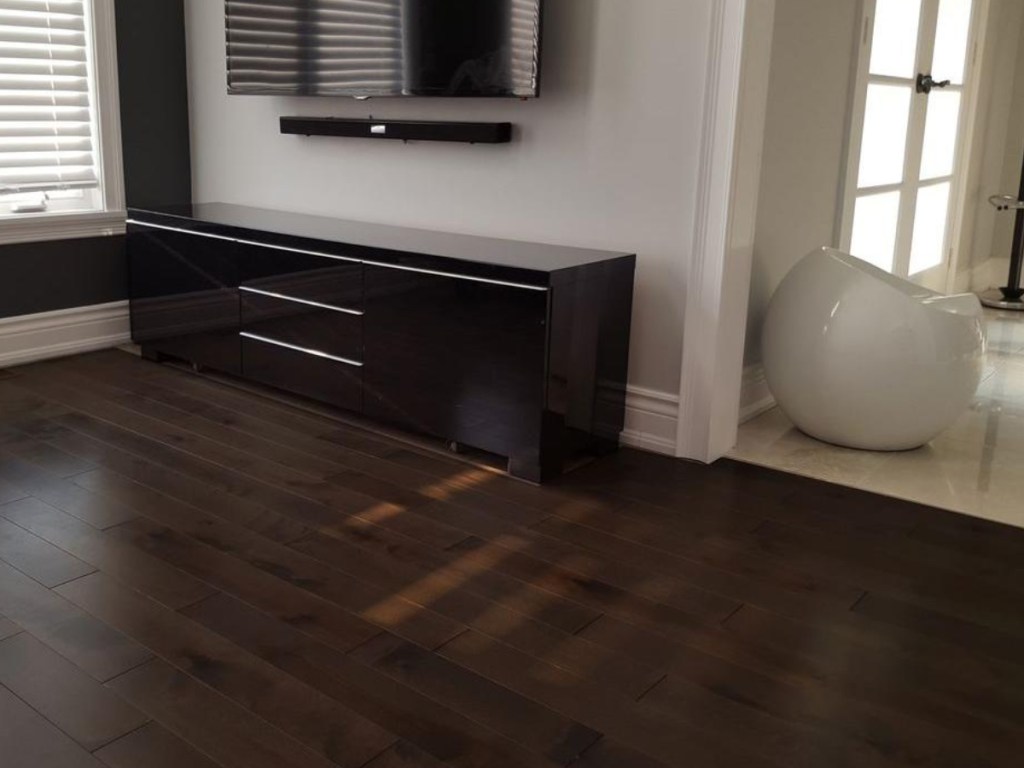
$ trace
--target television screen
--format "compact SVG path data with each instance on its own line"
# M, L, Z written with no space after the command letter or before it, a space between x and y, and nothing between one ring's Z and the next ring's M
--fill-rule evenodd
M538 95L542 0L226 0L228 92L234 94L382 96L533 97Z

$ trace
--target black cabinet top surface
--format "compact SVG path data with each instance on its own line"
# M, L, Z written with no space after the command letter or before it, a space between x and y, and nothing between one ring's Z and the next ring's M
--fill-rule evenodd
M178 226L199 231L229 235L241 230L353 247L352 257L363 259L388 258L386 254L414 254L507 270L551 274L626 259L634 261L633 254L516 241L368 223L221 203L205 203L164 206L129 211L129 218L145 222Z

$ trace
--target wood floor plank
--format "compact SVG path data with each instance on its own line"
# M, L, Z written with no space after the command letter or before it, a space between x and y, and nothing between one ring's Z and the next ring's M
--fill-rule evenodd
M4 768L96 768L102 768L102 764L4 687L0 686L0 755Z
M326 758L344 766L361 766L392 744L396 738L368 720L259 660L181 616L119 585L102 574L96 573L57 588L59 593L131 637L168 662L286 732Z
M57 477L39 467L5 453L0 447L0 477L33 496L98 528L110 527L132 519L138 515L134 511L114 504L101 502L85 489L68 480Z
M25 498L29 495L26 491L19 489L8 483L0 481L0 504L5 504Z
M803 638L799 647L741 644L732 643L727 635L691 636L688 641L643 630L605 615L583 631L582 636L621 653L641 656L662 667L687 679L699 678L703 666L716 658L740 669L797 687L822 686L839 695L856 699L869 706L886 706L971 738L995 739L1003 743L1015 741L1017 731L972 711L969 702L951 700L940 690L934 690L927 680L910 685L892 672L902 667L888 656L857 656L846 651L832 655L831 660L823 654L807 654L804 649L813 645L813 634ZM954 664L959 655L950 655L949 663Z
M294 584L279 573L272 573L259 569L216 548L205 545L174 530L151 525L114 529L114 534L124 536L125 540L178 568L202 579L223 592L253 605L286 624L302 627L304 631L343 651L349 650L377 635L381 628Z
M1014 583L977 583L974 574L938 567L903 561L892 548L882 546L863 549L853 549L839 545L831 538L774 522L765 522L752 535L759 547L794 562L802 562L815 572L843 574L868 591L880 591L953 616L958 616L1007 632L1024 636L1024 617L1004 611L1006 604L1024 603L1024 591Z
M6 617L0 615L0 641L13 636L23 631L20 626Z
M224 768L336 768L336 764L292 737L161 660L157 659L112 681L109 686L175 735L211 757Z
M884 645L871 646L843 644L833 637L828 644L845 648L850 659L857 659L860 663L842 678L864 690L871 688L891 692L896 686L890 667L897 658L901 660L899 686L928 690L931 698L958 712L965 712L978 717L989 718L1014 728L1024 726L1024 691L1016 684L1005 684L1016 678L1002 670L1003 678L981 679L972 676L953 674L934 674L932 665L913 663L915 645L912 638L907 646L893 650ZM810 636L828 637L799 622L781 619L751 606L745 606L728 620L725 626L728 631L761 638L763 644L781 652L802 646ZM951 644L946 652L947 666L961 659L964 654ZM979 665L971 664L972 669L980 669Z
M584 754L579 760L572 764L572 768L647 768L667 768L666 764L637 751L630 747L606 738L601 740Z
M952 642L980 653L1018 665L1024 663L1024 645L1019 637L976 624L970 621L946 615L912 603L869 592L854 608L856 612L882 622L922 633L946 638Z
M308 535L312 529L305 525L240 496L225 492L191 475L154 462L84 434L61 427L50 439L52 443L73 452L90 457L99 465L165 496L205 511L280 543L287 543ZM90 482L103 475L99 470L76 476L75 483L90 489ZM114 503L114 499L108 494L104 494ZM102 483L98 492L103 493Z
M0 518L0 559L46 586L52 587L95 571L95 569L63 550L56 547L19 526ZM1 516L5 507L0 507Z
M360 575L387 589L402 591L413 601L464 622L467 613L487 611L487 600L572 635L601 615L601 608L586 605L538 585L510 577L499 571L481 568L461 557L458 549L440 552L426 550L413 542L392 537L385 533L350 528L339 531L333 536L313 533L290 546L326 564L332 563L348 573Z
M157 723L152 722L132 732L94 753L95 757L110 768L223 768L211 759Z
M134 545L195 575L202 562L211 560L209 554L193 550L184 536L175 536L165 524L185 533L198 530L197 537L208 548L228 554L250 568L238 570L221 561L221 566L244 579L251 576L253 568L332 604L355 617L352 626L368 622L393 631L425 647L436 647L464 630L464 626L407 599L345 574L299 552L267 541L216 520L203 517L197 530L191 520L169 517L148 508L147 513L155 523L132 522L119 527L117 533ZM175 552L191 552L192 558L175 558ZM215 573L204 580L217 584ZM236 583L233 589L244 589L244 583Z
M24 460L38 466L62 479L66 479L95 468L95 466L79 457L69 454L44 443L13 440L5 443L4 448Z
M865 644L887 654L893 654L902 658L906 669L921 669L922 679L956 678L979 685L1000 686L1005 679L1019 679L1019 671L983 657L972 656L950 665L950 656L954 650L944 638L909 631L901 632L891 625L882 628L862 620L862 616L845 608L841 610L824 609L815 599L805 600L797 590L784 590L763 584L753 589L749 584L737 584L722 572L709 571L698 579L713 585L725 581L721 589L746 597L745 604L767 608L783 628L798 620L807 632L823 633L842 643ZM549 522L537 526L539 530L573 540L609 558L639 566L645 564L659 573L673 575L681 572L695 578L691 561L663 551L639 545L588 527ZM793 647L809 652L826 648L801 644ZM804 586L812 592L816 589L816 581L810 581ZM758 632L745 635L756 642L761 636Z
M0 682L89 752L95 751L145 724L149 719L102 685L27 633L23 633L0 643Z
M432 699L283 623L275 620L238 601L222 602L219 611L197 617L210 629L341 702L357 706L372 719L444 762L460 768L510 768L521 766L551 766L559 764L525 749L512 740L453 710L443 702Z
M459 666L443 656L432 653L393 636L382 634L352 652L350 656L418 690L434 699L447 702L455 709L472 714L475 719L558 763L567 764L575 760L603 734ZM219 610L211 601L208 610Z
M79 520L35 499L30 498L0 507L0 516L71 554L90 566L87 572L101 570L173 609L192 604L214 593L214 589L194 578L124 543L121 539L91 527ZM70 580L66 578L57 583Z
M690 685L691 705L668 713L649 703L646 696L639 703L598 690L581 679L554 672L523 674L523 669L530 669L530 660L485 638L463 635L446 645L439 653L522 693L551 703L561 711L572 712L578 719L603 730L620 742L638 745L650 755L670 763L687 752L697 760L717 759L721 764L753 765L761 762L782 766L824 766L834 754L847 754L852 764L886 766L895 764L870 744L822 729L811 735L802 724L722 694L727 682L713 663L702 671L709 681L707 687ZM750 742L728 744L731 735L742 732ZM759 745L751 753L746 750L746 743ZM664 687L663 681L654 690Z
M398 742L368 764L365 768L441 768L446 764L410 743L404 740Z
M763 679L709 679L701 686L670 675L645 697L644 702L649 708L660 709L670 717L704 720L721 715L724 723L738 719L735 713L722 712L721 698L730 699L729 709L759 713L759 722L752 725L749 716L741 719L745 726L742 730L755 743L773 744L782 751L783 764L793 765L810 760L810 765L848 762L853 765L923 765L950 768L971 764L996 768L1013 761L1014 745L998 745L983 739L966 747L962 738L947 731L890 710L868 707L856 701L821 695L820 691L804 689L802 697ZM724 695L709 702L707 694L709 689ZM772 740L773 731L781 741Z
M151 658L152 654L120 633L81 610L62 597L10 567L0 563L0 611L38 639L99 681L105 681L135 667Z

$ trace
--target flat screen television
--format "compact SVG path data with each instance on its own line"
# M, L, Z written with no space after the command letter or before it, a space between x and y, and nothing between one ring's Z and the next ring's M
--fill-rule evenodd
M348 96L363 98L385 96L490 97L530 98L539 94L541 14L542 0L226 0L228 93L233 94Z

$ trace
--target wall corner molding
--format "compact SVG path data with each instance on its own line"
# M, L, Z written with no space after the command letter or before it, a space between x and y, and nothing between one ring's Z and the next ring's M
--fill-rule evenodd
M768 385L763 364L758 363L747 366L744 370L740 406L740 424L746 423L776 406L776 402Z
M625 427L620 438L623 445L670 456L675 456L679 400L678 395L630 385L627 389L626 402Z
M677 457L710 463L725 455L735 444L739 421L744 347L762 147L767 100L767 65L770 58L770 36L747 49L755 32L764 32L759 13L774 12L774 5L756 3L751 0L713 0L710 32L695 234L690 262L686 268L684 327L676 452Z
M116 302L0 319L0 368L6 368L52 358L67 356L119 346L130 342L130 327L128 301Z

